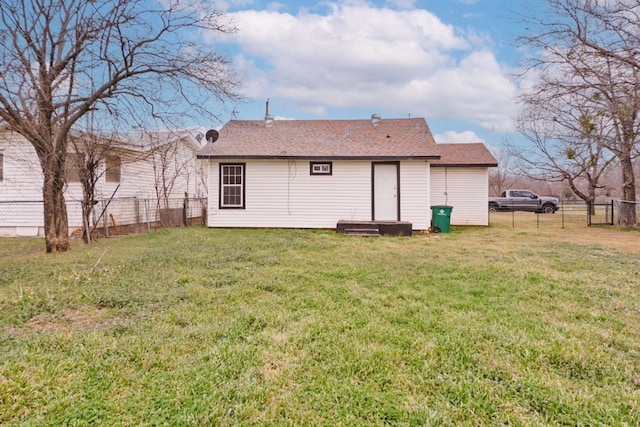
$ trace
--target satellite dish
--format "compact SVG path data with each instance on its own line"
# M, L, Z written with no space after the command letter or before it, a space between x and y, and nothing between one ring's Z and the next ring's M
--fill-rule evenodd
M206 138L207 142L212 143L216 141L218 139L219 135L218 131L214 129L211 129L206 132Z

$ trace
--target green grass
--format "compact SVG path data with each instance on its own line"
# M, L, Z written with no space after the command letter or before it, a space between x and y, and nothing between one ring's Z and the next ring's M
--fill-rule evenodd
M401 238L350 238L327 231L275 230L213 230L195 227L101 241L89 247L76 242L71 252L55 256L43 254L44 241L37 239L0 239L0 425L325 425L338 426L401 425L409 426L548 425L621 426L640 425L640 247L638 232L609 229L533 230L453 228L452 233Z

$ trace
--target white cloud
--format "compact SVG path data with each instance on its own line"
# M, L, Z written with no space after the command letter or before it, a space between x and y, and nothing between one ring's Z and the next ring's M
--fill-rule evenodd
M503 73L493 54L486 51L472 53L460 61L455 67L438 70L430 79L435 84L429 95L442 101L436 106L429 106L431 115L440 118L456 118L457 114L464 116L459 118L470 119L488 129L499 131L507 131L512 129L511 116L513 109L513 100L516 94L516 87Z
M388 2L387 2L389 5L403 9L411 9L415 7L416 0L388 0Z
M435 139L437 143L467 143L484 142L481 138L477 136L474 132L470 131L457 132L455 131L446 131L442 133L434 135L434 139Z
M279 10L285 7L286 6L282 3L277 2L273 2L268 5L268 10L275 11Z
M325 15L302 10L295 15L274 10L247 10L229 14L240 29L236 41L240 50L234 64L245 76L244 94L253 99L282 98L296 104L301 111L323 116L329 108L364 108L398 114L424 115L428 118L470 120L487 128L501 131L511 128L512 99L516 89L494 56L485 46L489 41L473 31L462 31L441 21L438 17L424 9L398 10L374 7L363 1L351 1L347 3L331 4ZM411 6L412 0L392 0L395 6Z

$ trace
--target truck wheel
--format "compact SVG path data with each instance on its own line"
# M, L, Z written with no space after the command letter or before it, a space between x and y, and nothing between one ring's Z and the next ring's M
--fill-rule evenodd
M496 212L498 209L498 205L495 203L489 203L489 209L487 209L491 212Z
M555 213L556 209L555 206L554 206L550 204L544 204L542 208L542 212L546 214L551 214Z

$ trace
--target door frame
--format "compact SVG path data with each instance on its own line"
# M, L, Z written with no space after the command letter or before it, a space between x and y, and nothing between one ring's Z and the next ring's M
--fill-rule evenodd
M376 165L394 165L396 168L396 205L396 221L399 221L401 217L401 213L400 208L401 204L400 169L400 161L375 161L371 163L371 217L374 222L376 220L375 215L375 169Z

